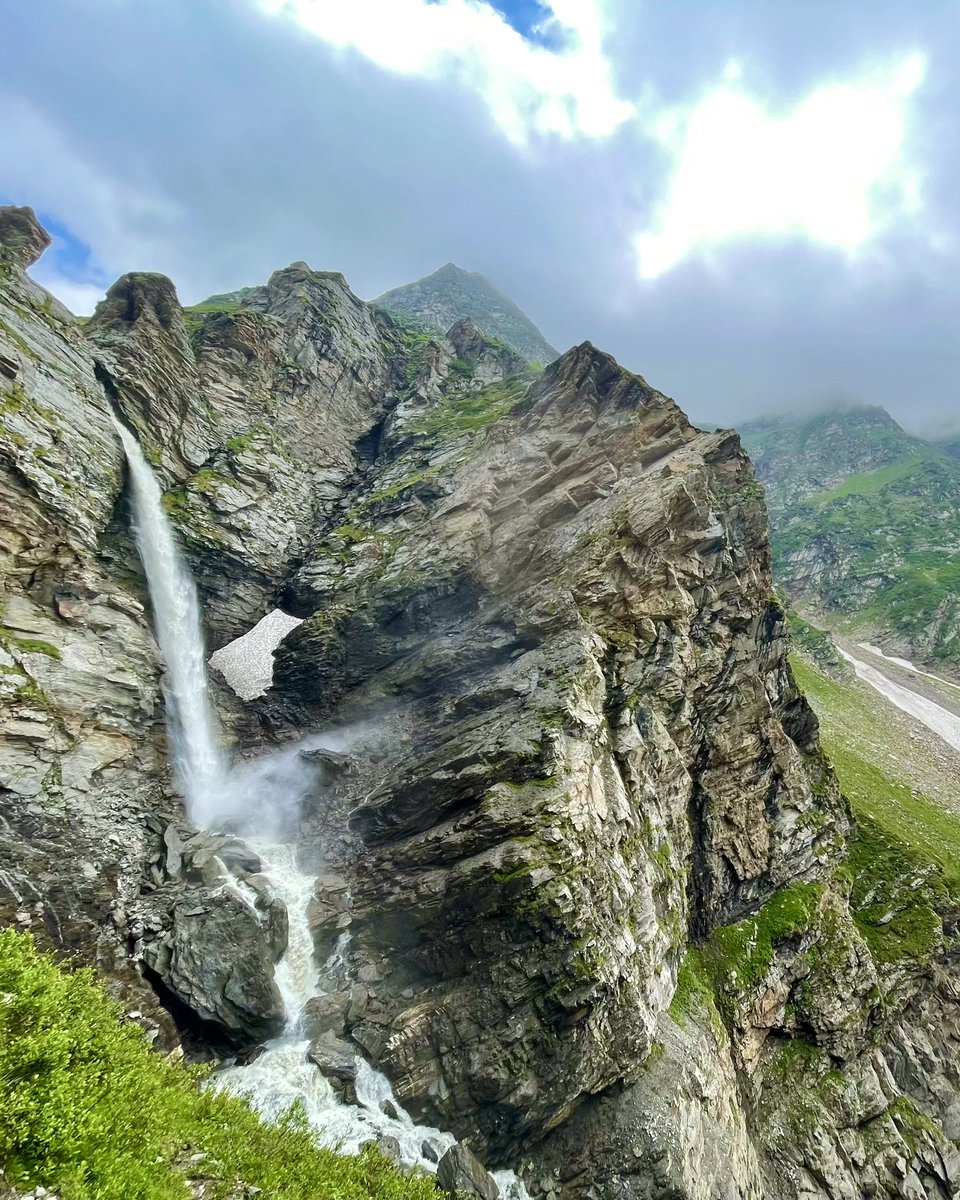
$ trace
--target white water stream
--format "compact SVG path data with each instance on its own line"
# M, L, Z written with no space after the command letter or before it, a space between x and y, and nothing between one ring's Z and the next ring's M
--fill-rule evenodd
M161 489L135 438L119 421L114 421L127 459L134 503L134 534L147 578L154 618L154 631L166 665L166 704L174 770L194 823L204 827L206 810L226 779L229 767L220 745L216 722L209 696L199 600L193 578L179 555L172 529L163 510Z
M288 945L274 973L285 1008L286 1028L250 1065L229 1067L213 1077L212 1085L246 1097L266 1119L278 1119L299 1101L320 1143L353 1154L372 1139L396 1138L401 1162L434 1171L437 1159L456 1142L452 1134L416 1124L394 1098L389 1080L358 1055L355 1061L357 1105L345 1104L307 1054L310 1045L301 1017L308 1000L324 993L325 980L338 964L333 960L318 968L307 914L316 879L300 870L295 845L279 839L293 835L300 803L312 783L312 773L296 747L252 762L231 765L220 747L218 726L209 695L200 607L194 582L181 557L163 507L161 489L134 436L117 421L116 425L128 463L134 503L134 529L150 592L156 637L166 664L165 696L173 766L191 820L198 828L237 830L261 859L262 873L288 910ZM505 1200L529 1200L528 1193L512 1171L493 1173ZM244 885L228 877L223 883L250 904ZM331 746L322 736L312 743Z

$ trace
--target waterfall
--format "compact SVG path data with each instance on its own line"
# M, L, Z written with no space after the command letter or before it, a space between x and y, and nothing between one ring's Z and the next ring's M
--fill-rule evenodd
M115 419L129 468L134 504L134 532L150 590L155 634L166 664L165 696L174 770L192 822L200 828L235 829L261 858L261 872L287 909L288 946L275 970L275 980L285 1006L286 1028L250 1065L230 1067L211 1077L210 1085L244 1096L266 1119L281 1119L299 1100L320 1144L354 1154L367 1142L384 1137L396 1138L401 1161L434 1172L438 1158L456 1141L451 1133L417 1125L394 1098L389 1080L358 1055L355 1060L357 1105L345 1103L308 1056L310 1043L303 1028L303 1008L322 991L340 960L338 954L321 970L316 965L308 912L316 881L298 867L296 846L282 839L294 836L300 801L308 794L314 776L299 751L309 747L344 748L342 734L332 738L320 736L252 762L232 766L220 748L217 723L209 695L199 599L163 507L161 489L134 436ZM526 1190L511 1171L494 1174L504 1200L529 1200ZM246 886L226 874L222 885L254 908Z
M134 507L133 526L137 545L146 575L154 617L154 632L166 665L165 696L173 766L191 820L201 828L215 807L215 797L224 784L230 766L220 747L217 724L209 697L200 607L194 581L179 552L174 534L163 507L161 489L136 439L118 420L114 420L128 464Z

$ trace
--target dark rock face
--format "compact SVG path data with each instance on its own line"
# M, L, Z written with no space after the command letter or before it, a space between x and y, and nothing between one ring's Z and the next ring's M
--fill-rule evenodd
M379 769L379 786L349 820L367 848L352 879L352 949L385 976L376 993L380 1010L354 1023L352 1035L393 1079L403 1103L445 1125L481 1132L496 1155L513 1154L533 1133L563 1121L582 1099L625 1077L650 1053L657 1013L669 1003L688 928L708 931L763 902L784 884L828 869L848 821L834 786L814 797L804 756L816 748L815 721L789 679L781 618L768 604L768 552L757 488L735 435L695 432L673 403L586 343L554 363L487 435L429 430L365 482L372 505L363 518L390 549L375 558L356 551L321 595L310 562L303 568L321 608L277 652L278 688L360 713L407 698L411 708L401 716L403 754Z
M441 1189L453 1200L466 1197L471 1198L476 1197L480 1200L497 1200L501 1193L496 1183L468 1148L460 1144L456 1144L444 1153L438 1165L437 1174L437 1181Z
M850 817L818 745L817 723L790 674L782 610L772 596L763 498L736 435L696 431L672 402L585 342L537 375L469 320L430 340L354 298L341 277L294 264L262 286L185 313L162 276L129 275L112 288L86 334L15 265L43 241L25 215L0 213L11 246L0 271L0 920L28 926L49 944L82 951L170 1048L177 1034L151 986L190 1036L248 1051L283 1022L272 970L287 944L287 917L242 841L189 829L166 778L159 668L124 510L122 457L109 420L113 404L136 429L167 488L167 503L200 578L212 633L222 639L245 628L278 598L306 620L278 648L274 691L240 717L249 745L338 723L357 739L349 755L315 755L321 781L305 809L302 836L324 859L309 917L320 961L339 951L336 986L304 1015L313 1059L350 1099L358 1050L388 1074L404 1107L465 1137L490 1165L518 1160L535 1194L553 1200L832 1200L835 1196L952 1197L958 1186L956 913L947 888L910 876L936 893L922 949L885 959L850 906L855 870L845 859ZM492 1197L489 1179L461 1147L442 1170L446 1186Z
M237 896L228 893L216 894L156 896L136 948L146 968L199 1020L217 1025L234 1045L242 1047L256 1044L280 1032L284 1024L283 1006L273 978L274 956L253 910Z
M274 966L287 947L287 912L261 879L259 857L237 838L198 832L185 825L170 823L164 828L159 856L153 860L149 879L141 887L141 896L129 906L128 915L133 957L145 967L149 979L159 985L163 997L172 997L179 1014L193 1032L207 1027L208 1034L237 1049L248 1049L282 1031L285 1013L274 979Z
M0 256L5 261L21 269L26 269L39 259L51 242L50 236L39 223L32 207L0 207Z

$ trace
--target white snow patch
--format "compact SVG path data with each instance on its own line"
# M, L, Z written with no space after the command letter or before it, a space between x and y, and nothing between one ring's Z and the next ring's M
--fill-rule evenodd
M233 691L244 700L250 700L263 695L273 681L273 652L287 633L303 622L277 608L266 615L248 632L215 652L208 661L224 678Z

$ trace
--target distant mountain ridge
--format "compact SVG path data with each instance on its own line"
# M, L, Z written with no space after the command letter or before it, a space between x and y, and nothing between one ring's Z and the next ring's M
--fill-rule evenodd
M767 495L773 544L775 580L788 600L839 619L845 626L883 638L912 658L960 667L960 461L942 448L906 433L883 408L863 404L809 415L775 417L747 423L740 431Z
M377 306L407 318L425 331L443 333L458 320L469 317L487 334L505 343L528 361L544 365L559 357L559 353L515 303L481 274L467 271L450 262L437 271L419 280L387 291L373 301Z

